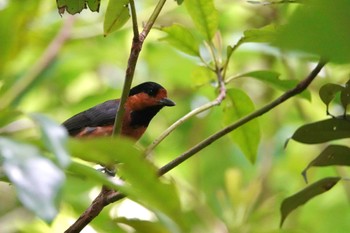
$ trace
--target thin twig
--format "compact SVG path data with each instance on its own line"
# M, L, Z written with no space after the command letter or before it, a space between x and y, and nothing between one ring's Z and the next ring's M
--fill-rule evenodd
M298 83L296 87L288 91L283 94L278 98L269 104L268 104L263 107L232 124L228 126L222 130L207 138L190 149L175 159L159 169L158 172L159 175L163 175L188 159L201 150L208 146L215 141L250 121L266 113L290 98L300 93L305 90L314 79L324 66L326 63L325 61L321 60L314 69L305 79Z

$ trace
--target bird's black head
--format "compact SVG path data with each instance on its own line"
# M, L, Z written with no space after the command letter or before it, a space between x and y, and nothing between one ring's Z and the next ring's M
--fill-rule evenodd
M166 89L159 84L154 82L146 82L133 87L130 91L128 99L125 106L130 111L131 115L131 125L136 126L147 126L152 118L157 114L159 110L166 106L175 106L174 102L167 98L167 93Z

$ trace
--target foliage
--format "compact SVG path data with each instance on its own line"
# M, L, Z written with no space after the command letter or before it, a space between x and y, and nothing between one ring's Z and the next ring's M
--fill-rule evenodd
M88 226L97 232L179 232L343 232L350 227L347 220L350 214L344 206L349 195L348 170L340 166L350 165L346 141L349 136L347 108L349 104L349 31L345 28L349 19L350 6L345 0L327 1L231 1L227 0L147 1L58 1L14 1L0 1L0 20L7 23L0 26L0 67L2 74L0 81L0 173L1 183L0 232L64 232L91 204L100 203L101 210ZM107 99L125 96L122 86L133 81L137 83L150 80L158 82L167 88L169 97L177 102L176 109L165 110L156 117L145 134L137 144L121 137L80 140L69 138L59 123L73 115ZM117 178L107 177L95 165L117 165ZM311 184L306 186L299 175L300 171ZM283 145L290 136L287 148L283 151ZM320 74L325 59L329 63ZM341 140L334 144L327 144L334 140ZM313 160L308 156L318 154ZM129 199L138 204L131 205Z

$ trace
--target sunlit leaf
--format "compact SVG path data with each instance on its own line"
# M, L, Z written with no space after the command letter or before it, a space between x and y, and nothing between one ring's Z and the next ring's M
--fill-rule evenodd
M200 66L198 66L194 68L191 74L191 83L196 87L204 85L208 85L207 84L212 82L215 81L216 77L214 73L206 67Z
M277 39L275 43L279 48L294 50L311 53L326 58L333 62L342 63L350 63L350 42L350 32L347 23L343 22L350 22L350 5L348 0L338 0L334 1L324 0L308 0L298 7L287 24L279 29L276 37Z
M105 36L119 29L128 21L130 17L128 3L129 5L129 0L109 0L109 1L106 12L104 22L104 34Z
M342 90L343 90L344 87L341 86L336 84L329 83L322 86L319 91L319 95L321 99L326 106L326 112L328 116L329 112L329 110L328 112L330 102L335 98L336 94Z
M282 202L280 210L281 210L281 217L280 226L282 226L287 216L294 210L298 207L304 204L314 197L327 191L331 189L341 178L339 177L329 177L318 181L310 185L306 188L295 194L287 198Z
M218 27L218 19L219 21L218 12L214 5L214 1L212 0L186 0L185 3L186 8L199 32L204 36L207 41L211 41Z
M325 149L313 160L307 166L302 173L305 180L307 183L307 178L306 174L309 168L314 167L330 166L335 165L350 166L350 148L346 146L338 145L330 145Z
M118 218L114 220L116 221L116 222L125 224L133 228L136 232L149 233L167 233L170 231L168 230L158 222L147 221L143 220L136 219Z
M280 74L277 72L269 70L257 70L259 71L254 71L242 74L236 77L251 77L261 81L270 85L282 91L286 91L291 89L295 87L299 81L295 80L283 80L279 79ZM307 90L306 90L299 95L307 100L311 100L311 93Z
M16 189L18 197L24 206L31 210L42 219L48 222L52 221L58 212L57 208L59 197L59 193L65 179L64 173L53 163L42 155L38 149L28 144L18 143L5 138L0 138L0 157L3 161L2 165L7 176Z
M100 0L78 0L80 1L74 0L56 0L58 10L60 14L64 14L66 10L69 14L75 15L73 14L79 13L88 6L91 11L94 12L98 12L99 10L100 4Z
M185 53L192 56L199 56L199 43L193 35L191 31L183 26L178 24L173 24L172 26L166 27L161 28L161 30L167 33L167 36L160 39L166 41L172 45L176 48Z
M66 150L67 132L63 127L44 115L38 114L31 114L30 116L39 124L44 142L47 148L54 154L57 161L60 166L65 167L70 163L70 156Z
M232 138L233 142L237 144L246 156L251 162L255 162L255 161L260 140L260 128L258 120L253 120L239 128L230 133L230 137ZM253 112L255 109L254 105L250 98L243 91L239 89L227 89L227 94L229 102L229 106L225 110L225 117L224 119L226 124L231 123Z
M267 25L267 26L257 29L251 29L244 31L244 35L242 39L242 42L253 42L268 43L273 41L276 35L276 27L273 25Z
M347 119L339 118L333 118L329 119L304 125L297 129L295 133L293 134L292 139L302 143L311 144L321 143L333 140L346 138L350 137L350 123Z
M69 149L72 156L87 161L99 164L104 164L104 165L117 163L119 154L139 154L140 152L134 147L134 143L129 140L124 138L108 137L102 137L98 138L94 138L78 139L70 138L68 144Z

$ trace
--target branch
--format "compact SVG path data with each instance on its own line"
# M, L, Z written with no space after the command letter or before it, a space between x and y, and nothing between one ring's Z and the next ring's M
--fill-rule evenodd
M234 123L230 125L199 143L175 159L159 169L158 173L160 176L166 173L182 163L188 159L201 150L208 146L212 143L217 140L234 130L250 121L268 112L285 101L294 96L300 93L306 89L319 73L326 63L325 61L321 60L308 76L305 79L298 83L296 87L288 91L283 94L278 98L269 104L268 104Z
M61 28L59 32L57 33L55 37L48 46L42 55L29 71L25 73L23 77L18 79L16 83L4 93L0 101L0 109L3 109L7 107L29 86L36 80L39 76L54 60L58 54L64 44L70 37L74 21L74 16L68 16Z
M316 77L323 67L325 66L326 62L321 60L308 76L305 79L298 83L296 87L286 92L274 101L249 115L236 122L232 124L208 138L199 143L186 152L181 155L158 170L158 176L162 176L188 159L198 152L225 135L252 120L268 112L282 103L305 90ZM93 207L94 202L88 209L99 209L101 204L106 205L113 203L124 198L126 196L116 191L112 191L104 195L103 201L96 202L96 207ZM74 232L79 232L77 231L71 231Z

